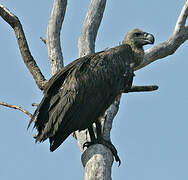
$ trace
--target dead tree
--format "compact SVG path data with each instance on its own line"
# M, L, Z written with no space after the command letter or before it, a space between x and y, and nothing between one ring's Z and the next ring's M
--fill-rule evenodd
M87 131L83 131L81 132L76 132L74 135L78 141L79 146L82 153L82 162L85 169L85 179L104 179L111 180L111 169L113 162L113 157L111 151L102 145L97 144L84 151L83 148L83 143L89 139ZM46 44L48 48L48 53L51 65L52 75L54 74L63 67L63 56L60 43L60 33L66 10L67 0L54 0L54 3L47 30L47 35L46 40L43 40ZM174 53L188 38L188 26L186 26L186 21L188 14L188 1L186 1L175 26L174 31L168 40L145 51L145 57L144 61L137 70L142 68L155 61L161 59ZM43 90L47 82L31 53L28 46L21 23L18 17L0 3L0 15L14 30L23 60L33 77L39 89ZM81 35L78 42L79 50L79 57L95 52L95 42L97 34L103 15L104 9L105 11L106 0L91 0L90 6L87 13L83 26ZM112 126L113 120L118 111L121 97L120 95L106 112L104 116L100 119L103 125L104 137L105 139L110 140L110 133ZM132 86L132 92L137 91L151 91L157 89L157 86L141 86L143 87ZM22 111L30 116L31 114L19 106L11 105L1 102L0 105L1 105L17 109Z

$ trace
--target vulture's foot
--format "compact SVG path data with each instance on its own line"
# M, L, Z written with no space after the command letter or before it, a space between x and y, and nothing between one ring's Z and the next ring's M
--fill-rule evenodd
M83 144L83 148L86 147L88 148L89 147L92 145L97 144L102 144L111 150L112 153L117 163L118 161L119 163L119 167L121 163L120 157L119 159L118 153L115 147L111 142L107 141L102 138L97 138L99 139L95 139L95 140L90 142L86 142Z

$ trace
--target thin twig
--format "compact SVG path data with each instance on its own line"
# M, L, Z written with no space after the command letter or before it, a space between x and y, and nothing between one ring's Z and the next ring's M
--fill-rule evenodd
M5 106L11 108L16 109L23 112L29 116L30 117L32 117L32 114L26 110L19 106L15 105L11 105L4 102L0 102L0 105Z
M41 41L46 45L46 40L44 38L40 37Z

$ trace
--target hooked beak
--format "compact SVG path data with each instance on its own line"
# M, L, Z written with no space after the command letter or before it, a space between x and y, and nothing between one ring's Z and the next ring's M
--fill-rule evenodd
M154 44L155 39L153 35L149 33L146 33L145 31L144 36L144 40L146 44Z

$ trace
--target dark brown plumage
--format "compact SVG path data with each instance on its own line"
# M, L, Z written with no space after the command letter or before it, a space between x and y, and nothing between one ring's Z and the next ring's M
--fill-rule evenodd
M36 141L42 142L49 138L50 140L50 150L53 151L58 148L71 133L77 130L82 130L89 128L91 134L92 134L91 129L93 123L97 123L99 116L103 115L106 109L112 104L114 100L121 92L129 90L132 85L134 67L138 66L143 59L144 54L143 45L150 44L154 42L153 36L138 29L134 29L127 34L122 45L100 52L77 59L65 67L50 79L47 87L44 92L44 96L40 104L36 110L28 126L28 128L33 120L35 123L34 127L38 130L38 134L36 137ZM92 141L95 137L91 137Z

